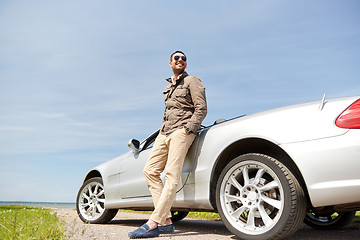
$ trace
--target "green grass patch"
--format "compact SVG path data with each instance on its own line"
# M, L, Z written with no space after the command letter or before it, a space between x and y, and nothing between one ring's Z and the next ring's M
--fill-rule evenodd
M357 211L355 216L354 221L355 223L360 224L360 211Z
M187 217L199 219L206 220L218 221L221 220L219 215L218 213L210 212L190 212Z
M7 240L12 240L19 239L23 240L32 239L67 239L65 233L65 228L63 224L52 211L51 209L47 209L36 207L25 206L19 205L0 205L0 239Z
M208 220L217 221L221 220L219 215L218 213L210 212L189 212L188 216L186 217L193 218L203 220ZM152 214L152 211L140 211L128 210L120 209L120 211L129 212L136 212L146 214Z

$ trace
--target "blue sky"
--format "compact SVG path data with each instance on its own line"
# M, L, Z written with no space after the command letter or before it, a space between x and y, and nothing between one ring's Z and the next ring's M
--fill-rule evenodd
M0 1L0 201L38 201L75 202L77 191L86 172L94 166L128 151L127 143L130 138L142 139L160 127L163 113L162 89L166 86L165 78L172 74L168 64L170 52L182 49L188 56L188 73L200 77L206 87L208 103L208 114L203 125L209 125L219 118L229 118L293 104L320 100L325 92L328 98L360 95L360 1L354 0L301 1L287 0L265 0L193 1L185 0L180 2L166 1L54 1L44 0L25 1Z

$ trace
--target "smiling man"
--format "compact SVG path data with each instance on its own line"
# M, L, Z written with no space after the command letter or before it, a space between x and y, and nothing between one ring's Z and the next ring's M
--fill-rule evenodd
M189 148L194 140L196 133L207 113L207 106L205 92L205 88L199 78L187 74L185 70L187 66L187 59L185 54L181 51L177 51L171 54L169 64L172 69L173 74L171 78L166 79L169 83L164 92L165 108L163 120L159 135L156 139L150 156L144 170L144 175L153 198L155 208L149 220L143 226L128 234L130 238L147 238L156 237L164 233L173 233L175 230L171 220L171 208L176 192L179 181L184 160ZM166 169L165 182L164 186L161 180L160 175Z

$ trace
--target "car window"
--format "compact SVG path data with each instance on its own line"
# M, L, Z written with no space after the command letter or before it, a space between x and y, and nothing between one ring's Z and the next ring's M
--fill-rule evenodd
M143 149L141 150L144 150L152 148L154 144L155 140L155 138L150 141L146 142L146 144L145 144Z
M142 151L148 149L152 148L156 138L159 133L159 131L154 132L152 135L151 135L144 141L145 143L142 149Z

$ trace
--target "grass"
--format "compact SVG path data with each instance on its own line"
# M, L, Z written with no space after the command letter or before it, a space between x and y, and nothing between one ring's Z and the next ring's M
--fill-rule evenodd
M217 221L221 220L219 215L217 213L205 212L190 212L188 216L188 217L202 219L212 220ZM354 218L354 222L358 224L360 224L360 211L357 211L355 216Z
M15 240L19 239L23 240L32 239L59 239L57 240L67 239L65 233L65 228L63 224L52 211L51 209L46 209L37 207L33 207L18 205L2 205L0 208L0 239L7 240Z
M220 219L220 217L218 213L210 212L190 212L187 217L191 218L202 219L206 220L219 221Z
M219 215L218 213L210 212L188 212L190 213L186 216L189 218L193 218L203 220L208 220L219 221L220 219ZM128 210L120 209L120 211L129 212L135 212L147 214L151 214L153 212L151 211L140 211Z
M354 221L355 223L360 224L360 211L357 211L355 216Z

